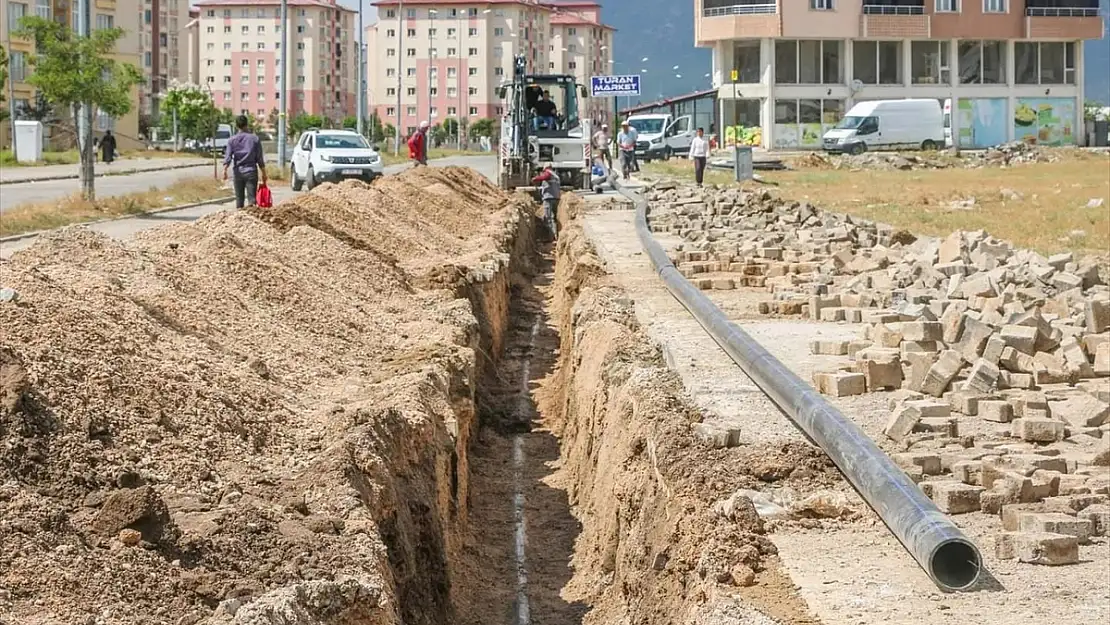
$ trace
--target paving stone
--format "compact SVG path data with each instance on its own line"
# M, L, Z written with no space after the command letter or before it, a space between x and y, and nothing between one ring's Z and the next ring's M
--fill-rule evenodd
M1076 537L1080 543L1087 543L1092 533L1092 524L1090 520L1061 513L1045 513L1027 512L1018 515L1018 531L1022 532L1063 534Z
M1074 427L1099 427L1110 420L1110 404L1100 401L1094 397L1085 393L1074 395L1061 401L1055 401L1050 403L1052 415L1067 422Z
M884 434L889 438L898 442L903 441L913 430L922 417L921 412L916 408L912 406L907 406L903 404L893 410L884 429Z
M811 341L810 345L811 353L817 355L847 355L848 351L849 341L839 340L826 340L817 340Z
M1110 505L1104 504L1095 504L1077 513L1077 517L1091 522L1091 536L1106 536L1110 535Z
M1009 402L1001 400L985 400L978 402L978 416L988 421L1000 423L1008 423L1013 420L1013 407Z
M978 486L982 485L982 460L962 460L952 464L951 471L953 477L963 483Z
M1086 302L1085 311L1086 326L1089 333L1098 334L1110 329L1110 301L1092 299Z
M941 435L952 438L959 438L958 421L954 418L934 418L921 418L917 425L916 431L941 434Z
M1020 352L1031 356L1035 354L1036 341L1038 332L1038 328L1034 327L1015 325L1004 325L997 336L1007 347L1011 347Z
M937 360L929 369L923 381L919 390L935 397L941 397L960 370L963 360L959 352L952 350L941 352Z
M935 342L943 340L943 327L940 322L934 321L912 321L903 323L901 328L901 332L905 340L912 341L921 341Z
M980 510L980 495L985 489L980 486L976 486L963 483L944 483L936 485L933 489L931 497L941 511L950 514L962 514Z
M1007 532L996 537L996 556L1000 559L1015 559L1024 563L1056 566L1079 563L1079 543L1076 537L1067 535L1047 533Z
M711 448L725 448L738 446L740 443L740 430L737 428L722 428L703 423L697 423L693 425L693 432L695 439L704 445Z
M864 374L844 372L823 372L814 374L817 390L823 394L835 397L841 397L864 394L866 390L866 382Z
M939 475L942 471L940 456L936 454L913 452L894 453L891 457L897 465L904 468L914 466L920 467L924 475Z
M1093 371L1095 375L1103 377L1110 377L1110 343L1104 343L1097 346L1093 360Z
M1014 435L1026 441L1047 443L1059 441L1064 439L1065 427L1064 423L1053 419L1045 418L1025 417L1012 421Z
M964 389L969 392L975 392L983 394L988 394L996 390L1000 376L1000 372L997 366L984 358L979 358L973 365L969 373Z

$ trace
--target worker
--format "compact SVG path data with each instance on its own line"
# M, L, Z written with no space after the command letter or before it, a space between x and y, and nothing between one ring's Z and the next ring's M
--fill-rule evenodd
M608 169L612 169L612 161L610 149L611 137L610 139L609 126L603 123L600 130L595 133L593 139L593 145L596 155L595 159L605 163Z
M550 91L544 90L539 101L535 103L534 112L534 127L537 131L541 128L551 130L555 129L557 124L557 108L554 102L550 98Z
M704 128L700 127L696 131L696 136L691 142L689 153L689 157L694 163L695 178L697 186L702 187L703 181L704 173L710 148L708 140L704 136Z
M427 133L430 126L429 121L422 121L417 129L408 140L408 144L410 159L414 161L414 166L418 166L427 165Z
M541 198L544 209L544 221L551 233L553 239L557 237L557 229L556 220L557 210L561 195L561 185L559 176L549 164L542 172L532 179L532 185L541 184Z
M242 208L246 205L255 206L259 179L265 186L267 179L262 143L258 136L249 130L249 119L244 115L240 115L236 121L238 132L228 140L224 160L223 179L227 181L229 168L233 161L235 166L233 182L237 208Z
M635 148L638 135L637 131L631 126L628 120L623 120L621 126L621 131L617 137L618 148L620 151L620 160L622 168L622 177L626 180L630 178L630 173L633 169L635 165Z

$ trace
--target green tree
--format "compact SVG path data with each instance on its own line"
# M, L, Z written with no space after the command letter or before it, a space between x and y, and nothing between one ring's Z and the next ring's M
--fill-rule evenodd
M495 130L494 120L489 118L485 118L474 121L470 126L469 132L472 139L477 139L483 137L494 137L494 128Z
M8 77L8 56L4 47L0 44L0 92L0 118L0 122L7 120L9 115L6 99L7 95L6 89L2 88L6 86Z
M355 116L348 116L343 119L340 126L344 129L356 130L358 126L358 118Z
M117 42L125 34L122 28L95 29L89 36L77 35L68 25L35 16L21 18L19 27L14 34L35 41L37 54L29 61L35 70L26 81L42 93L45 100L58 109L71 112L76 126L80 126L81 106L85 106L85 120L89 128L80 149L82 191L86 200L95 201L93 166L94 148L92 126L94 109L117 119L130 111L132 104L132 88L142 82L142 74L136 66L116 61L110 56L115 52Z
M325 127L326 121L322 116L302 113L292 118L289 122L289 134L294 137L300 134L310 128L321 128Z
M161 128L164 133L172 135L174 114L176 110L179 136L183 138L200 141L212 137L215 127L217 112L209 93L203 90L198 85L184 83L172 85L163 96L161 102Z
M387 138L392 138L396 136L396 130L395 126L391 123L386 123L383 128L383 136Z
M450 141L454 140L458 135L459 123L457 119L453 118L446 118L442 125L447 140Z

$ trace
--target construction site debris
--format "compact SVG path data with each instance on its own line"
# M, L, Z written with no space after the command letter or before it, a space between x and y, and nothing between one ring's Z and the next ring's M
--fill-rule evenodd
M1025 142L1016 141L983 150L969 151L953 156L940 152L897 153L871 152L855 155L844 154L836 155L813 152L791 159L789 164L796 168L864 170L919 170L960 168L973 169L995 167L1005 167L1035 163L1057 162L1062 158L1060 149L1048 148ZM1011 190L1003 189L1000 193L1008 199L1020 200L1019 194Z

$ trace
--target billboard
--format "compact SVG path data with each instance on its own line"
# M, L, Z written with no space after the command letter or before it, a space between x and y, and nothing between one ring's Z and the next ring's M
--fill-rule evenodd
M641 92L640 75L612 76L591 76L591 97L622 96L639 96Z
M1014 130L1015 140L1049 146L1073 145L1077 142L1074 128L1076 121L1076 100L1072 98L1019 98L1014 113Z

